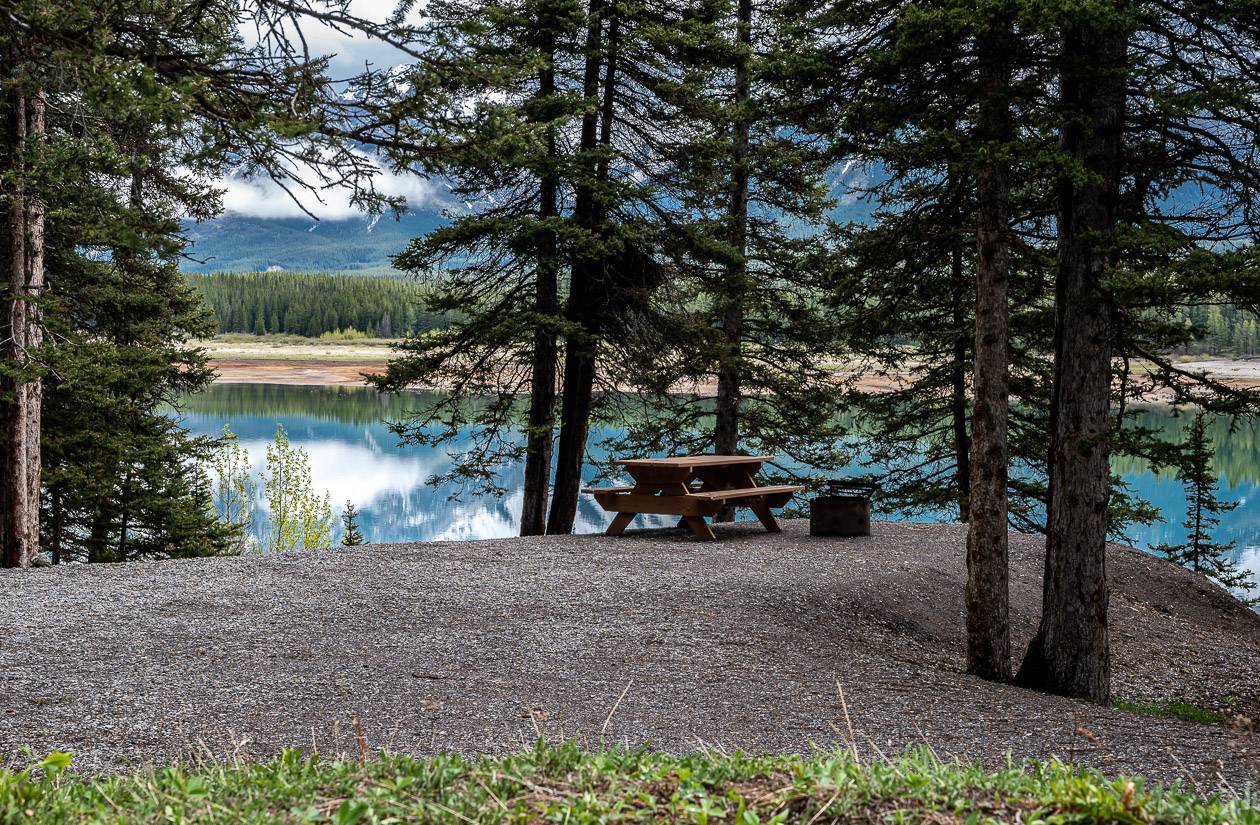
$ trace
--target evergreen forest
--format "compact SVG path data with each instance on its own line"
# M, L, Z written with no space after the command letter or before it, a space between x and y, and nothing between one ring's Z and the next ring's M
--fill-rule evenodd
M413 281L394 277L341 274L276 272L272 273L220 273L186 276L213 313L220 333L287 334L314 338L324 334L354 331L369 337L398 338L425 332L446 325L443 314L427 311L422 302L422 294Z

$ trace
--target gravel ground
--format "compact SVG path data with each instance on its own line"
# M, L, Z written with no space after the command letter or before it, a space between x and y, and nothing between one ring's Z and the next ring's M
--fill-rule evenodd
M1109 709L979 681L963 674L962 603L965 531L956 525L876 524L870 539L812 540L799 520L772 537L753 524L719 526L719 543L698 543L677 531L365 547L286 556L78 566L0 574L0 758L24 764L19 748L73 750L78 767L98 771L182 757L264 756L290 745L358 755L359 743L412 753L516 751L540 736L672 750L804 751L853 743L865 758L925 743L941 754L1000 761L1005 755L1051 757L1210 788L1260 782L1257 737L1236 725L1203 725ZM1196 576L1133 550L1111 548L1116 693L1132 700L1185 700L1260 719L1260 618ZM1035 537L1012 537L1012 595L1017 650L1032 636L1039 607L1041 554Z

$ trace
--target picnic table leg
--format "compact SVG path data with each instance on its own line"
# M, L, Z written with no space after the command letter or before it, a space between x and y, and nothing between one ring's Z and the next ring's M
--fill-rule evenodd
M716 541L716 537L711 528L702 516L686 516L683 520L696 536L701 539L711 541Z
M627 513L623 512L617 514L606 530L606 534L612 536L617 536L621 535L637 514L635 513Z
M781 528L773 514L765 498L752 500L749 505L750 508L758 518L767 531L771 533L777 533L781 532Z
M672 489L678 485L672 483L646 482L636 480L631 493L638 495L653 495L663 490ZM620 536L638 513L618 513L606 530L606 534L612 536Z

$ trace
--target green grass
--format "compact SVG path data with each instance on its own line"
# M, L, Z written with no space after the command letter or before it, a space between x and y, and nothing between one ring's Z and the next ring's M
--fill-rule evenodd
M1243 799L1204 798L1134 779L1108 780L1093 772L1052 764L1011 765L996 771L940 760L924 750L886 761L858 762L847 752L823 753L809 757L674 756L645 752L584 753L573 746L539 746L530 752L499 759L442 756L424 759L385 755L360 762L323 760L293 750L269 762L178 766L121 776L87 779L66 775L61 754L28 771L0 773L0 822L152 822L519 823L692 822L704 825L749 825L753 823L993 823L1230 823L1260 825L1260 814Z
M348 336L337 334L328 334L318 337L307 337L284 333L277 334L257 335L246 333L219 333L212 338L203 340L203 343L242 344L272 347L282 347L286 345L295 345L306 346L332 344L336 345L341 344L359 346L375 346L385 348L397 343L400 339L386 339L363 336Z
M1211 709L1179 701L1172 701L1161 703L1144 703L1118 698L1114 702L1115 707L1120 709L1144 714L1205 724L1221 724L1228 720L1225 716Z

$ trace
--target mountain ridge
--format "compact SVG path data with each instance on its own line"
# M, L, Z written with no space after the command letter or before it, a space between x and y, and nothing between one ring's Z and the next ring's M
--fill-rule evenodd
M374 220L365 216L339 220L316 220L304 218L262 218L231 214L200 223L188 222L183 228L191 243L180 269L191 274L223 271L246 272L285 270L312 271L376 271L393 269L391 257L403 250L411 240L447 223L447 219L441 212L408 212L399 218L384 216Z

